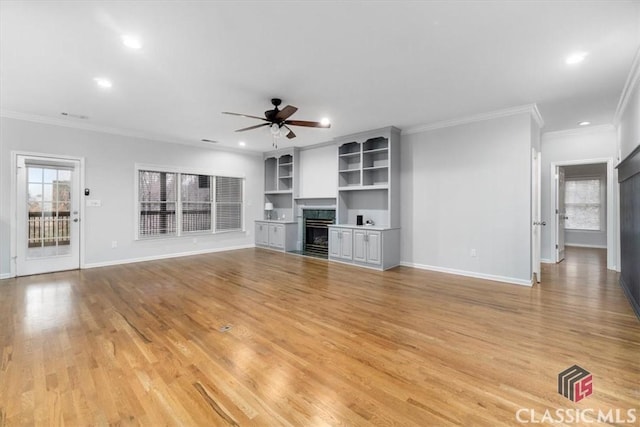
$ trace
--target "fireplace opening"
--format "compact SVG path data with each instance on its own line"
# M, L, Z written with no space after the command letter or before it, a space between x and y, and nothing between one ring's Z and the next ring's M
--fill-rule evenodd
M335 223L335 209L304 209L303 214L304 223L303 240L303 254L317 257L328 258L328 226Z

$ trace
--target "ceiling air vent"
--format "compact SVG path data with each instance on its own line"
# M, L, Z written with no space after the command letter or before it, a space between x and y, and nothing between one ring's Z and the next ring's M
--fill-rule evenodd
M88 116L84 115L74 114L66 112L61 112L61 115L67 117L79 119L83 119L85 120L89 118Z
M201 139L202 142L211 143L218 143L218 141L207 139Z

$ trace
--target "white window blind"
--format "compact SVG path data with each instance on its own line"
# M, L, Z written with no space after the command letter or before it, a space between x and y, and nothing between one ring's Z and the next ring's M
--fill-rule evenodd
M243 178L222 177L206 175L138 169L138 238L179 236L188 234L224 231L235 231L243 229Z
M139 205L139 236L144 237L171 235L175 235L177 228L176 206L177 204L177 182L175 173L160 172L139 170L139 187L138 191Z
M601 181L598 179L578 179L574 180L566 180L565 185L565 206L567 219L564 228L578 230L588 230L597 231L601 230L601 219L602 215L601 196Z
M211 230L212 208L211 193L211 177L204 175L181 174L181 196L182 232L198 232Z
M215 195L216 205L216 231L242 230L242 222L243 181L241 178L223 177L216 177L216 191Z

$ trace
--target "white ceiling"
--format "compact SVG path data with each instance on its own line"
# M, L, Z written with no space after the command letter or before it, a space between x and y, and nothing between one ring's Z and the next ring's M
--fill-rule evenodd
M299 1L266 2L144 1L85 2L75 1L1 1L0 6L0 107L5 115L18 113L123 130L166 140L202 145L202 137L218 141L223 145L236 148L239 140L247 141L246 149L262 151L272 148L268 128L241 133L233 130L259 123L251 119L222 115L223 110L261 116L274 96L300 108L292 119L317 120L325 116L332 118L332 129L293 128L299 136L292 142L302 146L328 141L333 137L390 125L406 129L435 122L537 102L547 131L575 128L578 121L589 120L593 125L610 124L640 40L640 1L604 1L333 2ZM138 33L145 45L137 52L122 46L121 34ZM584 63L570 68L563 60L577 49L590 52ZM104 75L114 82L110 91L97 88L92 78ZM61 111L88 116L87 120L61 117Z

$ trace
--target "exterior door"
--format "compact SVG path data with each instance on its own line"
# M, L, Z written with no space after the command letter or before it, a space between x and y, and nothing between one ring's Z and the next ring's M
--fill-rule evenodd
M565 172L563 167L557 167L557 180L556 203L556 249L556 262L561 262L565 257L565 222L566 218L565 199Z
M16 274L19 276L74 269L78 269L80 265L80 229L79 225L80 189L80 161L72 160L18 155L16 159L17 173L17 235Z

